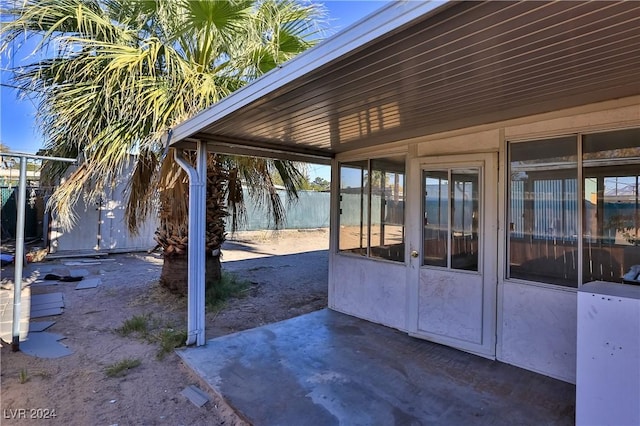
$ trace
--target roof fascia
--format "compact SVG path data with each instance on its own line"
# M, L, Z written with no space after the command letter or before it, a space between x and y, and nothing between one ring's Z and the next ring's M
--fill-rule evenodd
M257 157L319 164L330 165L332 156L327 156L326 153L317 153L309 151L294 150L288 147L282 147L281 149L265 146L254 145L244 141L228 141L201 139L206 144L208 152L219 154L242 156ZM196 148L198 139L186 138L176 144L171 144L173 148L192 150Z

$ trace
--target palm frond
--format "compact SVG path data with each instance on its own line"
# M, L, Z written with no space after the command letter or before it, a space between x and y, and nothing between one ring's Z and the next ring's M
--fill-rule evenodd
M126 185L127 199L125 210L125 217L128 229L131 234L136 235L141 225L152 213L156 213L158 208L157 199L157 185L159 161L156 153L150 150L143 150L138 154L134 169Z
M42 50L52 43L57 50L65 45L57 43L56 38L59 34L70 34L81 35L85 38L99 40L107 40L128 39L118 26L113 24L107 15L103 12L98 1L94 0L26 0L21 2L13 1L10 6L2 8L2 14L13 18L3 23L1 33L0 52L4 52L11 47L13 42L23 35L27 38L36 37L42 38L35 50L36 51ZM67 54L69 50L59 50L58 54Z
M0 53L9 51L20 37L39 37L40 43L31 63L14 71L14 81L23 93L32 93L38 100L38 124L47 140L46 147L58 156L81 156L84 162L69 175L58 165L48 167L52 179L66 177L51 199L67 226L74 222L74 206L81 198L96 199L113 183L113 177L126 170L133 152L140 151L127 191L127 225L133 233L143 217L150 212L156 195L154 185L158 185L161 219L174 221L183 233L187 207L187 177L169 154L160 166L162 148L158 142L167 129L203 110L261 74L268 71L313 44L318 33L314 20L320 17L321 8L291 0L26 0L12 2L2 13L9 18L1 28ZM285 212L271 179L274 170L282 175L285 187L289 193L296 187L295 164L215 156L211 167L230 180L225 189L233 219L233 228L244 216L242 186L247 186L250 195L269 207L277 226L281 225ZM214 220L226 215L225 207L218 204L221 213Z

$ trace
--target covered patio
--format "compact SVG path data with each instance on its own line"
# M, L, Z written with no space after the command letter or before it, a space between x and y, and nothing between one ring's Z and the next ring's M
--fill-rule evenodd
M640 229L640 216L612 208L624 201L629 211L640 212L640 84L640 2L435 2L395 1L172 129L167 142L180 162L183 151L197 150L197 166L181 163L190 175L189 343L209 347L185 351L185 359L243 413L263 424L297 423L317 415L316 424L419 423L465 424L470 423L525 424L572 423L577 382L577 424L638 424L638 322L615 316L591 315L596 300L614 301L592 294L580 313L577 296L595 281L605 281L605 293L627 293L629 283L621 280L640 263L640 252L634 243ZM204 336L204 201L207 152L256 156L332 164L328 308L360 319L327 312L206 343ZM576 361L595 359L579 342L601 347L619 330L630 331L623 358L603 357L603 384L588 383L595 370ZM503 365L435 345L442 344L509 365ZM290 409L299 417L276 417ZM640 312L639 297L628 303ZM622 233L631 230L635 237L624 240ZM616 226L622 214L628 225Z
M299 424L324 426L341 424L356 425L420 425L425 424L472 425L476 424L513 425L574 424L575 390L574 385L505 364L496 362L440 345L412 338L402 332L326 309L277 323L209 340L206 346L189 348L178 352L182 359L242 416L255 425L290 425Z

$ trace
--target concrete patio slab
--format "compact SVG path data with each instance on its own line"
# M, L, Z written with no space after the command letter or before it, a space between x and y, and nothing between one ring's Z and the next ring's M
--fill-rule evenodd
M84 280L78 284L75 288L76 290L87 289L95 288L101 284L101 280L98 278L93 278L85 280Z
M59 315L63 313L64 303L63 293L59 292L50 293L35 295L31 295L31 303L30 318L39 318L56 315Z
M576 386L521 369L411 337L401 332L326 309L278 323L210 340L206 346L177 351L183 360L235 409L255 425L339 425L439 424L450 425L507 425L574 424Z
M29 333L28 337L25 341L21 342L20 348L23 353L41 358L58 358L69 355L73 353L67 346L60 343L59 341L65 338L63 335L47 332L37 332L35 333Z
M69 272L69 276L74 277L85 277L89 275L91 273L86 269L70 269Z
M44 331L55 324L55 321L37 321L33 322L29 322L29 331L30 333L35 332L40 332Z

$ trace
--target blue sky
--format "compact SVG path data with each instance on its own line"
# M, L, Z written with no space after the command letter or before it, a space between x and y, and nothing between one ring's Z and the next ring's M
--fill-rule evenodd
M1 100L0 111L1 118L0 127L0 141L15 151L31 153L35 153L42 145L42 136L36 128L33 118L36 110L36 100L27 98L18 99L17 90L2 86L0 96ZM355 0L345 1L336 0L323 2L328 10L330 26L330 35L345 28L383 6L387 2L383 0ZM17 55L7 60L11 63L6 63L7 58L2 58L2 84L9 84L9 74L3 70L8 66L18 65L23 58ZM330 178L327 166L310 166L309 170L312 180L318 175L326 179Z

